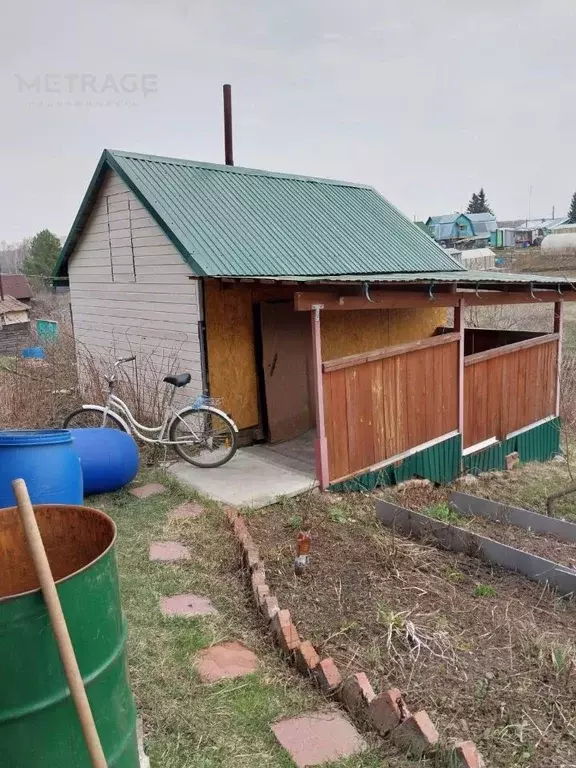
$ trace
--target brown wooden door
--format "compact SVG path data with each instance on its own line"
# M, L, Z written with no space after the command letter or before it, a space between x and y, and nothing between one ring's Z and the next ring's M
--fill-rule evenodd
M311 397L311 332L309 312L295 312L292 302L262 302L261 307L262 352L269 441L273 443L288 440L303 434L314 426L314 418Z

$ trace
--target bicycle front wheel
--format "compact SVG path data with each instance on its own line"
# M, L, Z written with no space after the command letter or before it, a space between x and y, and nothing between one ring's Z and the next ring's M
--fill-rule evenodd
M195 408L191 407L180 412L171 423L169 434L169 438L180 457L194 466L205 468L214 468L222 465L231 459L237 448L236 432L230 419L224 414L207 407Z

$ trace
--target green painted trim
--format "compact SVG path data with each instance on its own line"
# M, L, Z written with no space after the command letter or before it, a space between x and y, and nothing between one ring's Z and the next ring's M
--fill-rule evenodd
M207 273L192 259L189 253L166 222L150 202L146 196L130 176L115 159L112 153L105 149L100 158L98 164L89 184L67 238L62 248L53 273L54 278L68 277L67 270L68 263L73 254L83 228L90 216L106 171L110 169L116 172L156 222L181 255L183 259L197 276L203 276Z
M78 239L82 224L86 221L92 208L102 179L106 169L106 150L104 150L99 160L72 225L61 251L53 273L54 278L63 277L67 277L67 263Z
M447 483L454 479L460 474L461 436L457 435L405 458L394 464L375 471L362 474L343 482L334 484L329 487L329 491L340 492L348 492L373 490L378 487L394 485L409 479L415 476L428 479L436 483Z
M196 275L203 276L207 274L192 257L172 229L154 206L150 202L150 198L141 190L147 186L142 179L138 179L138 185L108 150L105 150L109 167L117 173L149 213L156 221L165 234L179 252L183 259L191 268Z
M513 452L518 452L521 463L527 463L533 461L547 461L560 452L560 440L561 430L559 417L545 423L476 453L465 456L463 462L465 469L474 474L490 471L506 469L505 456Z
M455 436L401 460L397 463L372 472L363 473L343 482L330 485L329 490L335 492L347 492L370 491L376 488L394 485L416 477L428 479L435 483L445 484L451 482L461 474L460 467L461 460L465 470L473 474L497 470L505 470L505 458L509 453L518 452L522 463L534 461L547 461L560 452L561 423L559 417L506 440L502 441L476 453L461 457L461 435Z
M560 453L561 431L561 420L556 418L516 436L516 449L519 453L521 462L526 463L532 461L548 461L556 455Z

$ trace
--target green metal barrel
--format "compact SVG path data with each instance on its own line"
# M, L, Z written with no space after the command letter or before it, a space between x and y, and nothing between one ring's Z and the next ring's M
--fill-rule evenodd
M0 765L7 768L90 768L90 761L74 705L69 691L51 626L29 553L17 509L0 509ZM128 679L126 659L126 626L121 609L115 549L116 530L113 521L101 511L79 506L39 505L34 507L85 686L109 768L139 768L136 728L136 710Z

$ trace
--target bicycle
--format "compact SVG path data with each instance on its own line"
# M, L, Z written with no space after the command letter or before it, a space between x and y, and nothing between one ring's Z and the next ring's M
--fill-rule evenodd
M162 423L158 426L146 427L135 419L128 405L114 393L119 366L134 361L136 356L117 359L111 374L105 378L108 383L108 392L105 405L85 404L64 419L63 427L113 427L135 435L141 440L152 445L172 446L182 459L197 467L210 468L218 467L229 461L236 451L238 428L232 419L223 411L213 405L211 400L203 395L199 395L192 404L178 410L172 405L177 388L185 387L192 379L189 373L166 376L163 380L174 388L169 399ZM208 460L203 460L206 452Z

